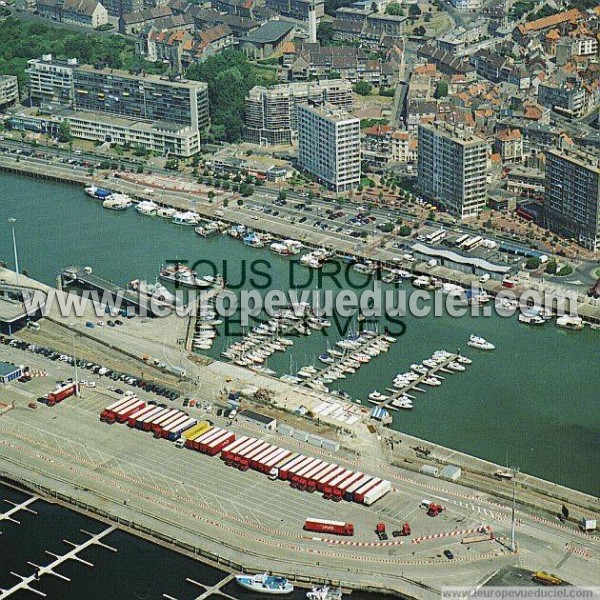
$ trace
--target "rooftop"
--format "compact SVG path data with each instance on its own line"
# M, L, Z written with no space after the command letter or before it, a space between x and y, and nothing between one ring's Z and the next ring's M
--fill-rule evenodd
M281 20L276 21L270 21L260 27L251 33L241 38L241 41L264 44L276 42L290 33L295 28L295 24Z
M9 363L1 362L0 363L0 377L9 375L10 374L19 369L20 367L14 365Z
M583 16L578 9L573 9L566 11L523 24L518 26L520 33L524 35L528 33L539 31L568 21L581 19Z

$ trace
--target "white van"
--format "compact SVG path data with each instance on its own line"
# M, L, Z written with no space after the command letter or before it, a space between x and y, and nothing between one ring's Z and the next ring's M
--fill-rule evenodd
M485 273L479 278L480 283L484 283L488 281L491 277L489 273Z

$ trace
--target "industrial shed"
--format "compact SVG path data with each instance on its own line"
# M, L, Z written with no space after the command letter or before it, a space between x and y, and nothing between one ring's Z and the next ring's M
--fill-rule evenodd
M0 384L6 384L13 380L18 379L23 375L24 371L23 366L16 366L12 364L8 363L0 362Z
M276 419L255 411L249 410L243 410L237 414L237 420L246 422L266 430L275 430L277 425Z

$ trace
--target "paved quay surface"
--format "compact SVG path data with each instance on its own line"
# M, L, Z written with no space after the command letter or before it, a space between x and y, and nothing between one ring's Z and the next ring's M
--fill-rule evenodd
M41 405L34 411L26 406L54 386L54 380L71 376L73 368L2 344L0 360L20 360L47 372L47 377L39 377L26 384L14 383L1 389L0 402L16 406L0 415L0 452L4 474L21 481L42 484L69 497L192 547L199 547L259 571L268 567L274 570L340 580L353 586L384 585L419 598L435 597L443 584L478 584L503 566L518 564L527 568L549 570L576 584L598 585L599 538L583 534L570 525L564 526L542 512L519 509L517 530L518 554L512 556L507 547L510 531L510 505L501 499L453 483L436 480L387 465L374 434L367 438L361 458L347 451L334 454L273 433L268 433L234 422L231 426L238 435L258 435L279 445L328 459L360 470L389 478L396 489L371 507L344 502L338 504L323 500L319 495L300 492L252 471L242 472L226 467L220 459L201 455L123 425L108 426L98 421L99 411L118 396L105 387L111 382L91 375L98 385L52 408ZM338 539L304 533L301 527L306 516L352 521L357 531L353 538ZM410 521L413 533L409 538L392 538L386 543L378 543L373 530L378 521L385 522L389 530L399 528L404 521ZM483 526L491 527L500 540L464 546L460 539ZM419 506L423 498L441 502L447 509L437 518L428 518ZM197 418L210 417L220 426L228 423L198 408L189 410ZM456 558L449 562L441 552L450 548Z

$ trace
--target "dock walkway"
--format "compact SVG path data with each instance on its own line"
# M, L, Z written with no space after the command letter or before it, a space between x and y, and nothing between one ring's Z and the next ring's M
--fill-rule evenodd
M429 369L427 375L422 375L417 379L400 389L394 388L386 388L386 391L391 392L391 395L385 400L380 402L369 400L372 403L376 404L382 408L388 408L394 410L398 409L392 405L393 401L412 391L422 392L426 391L419 386L425 379L431 376L436 376L439 380L444 378L438 374L440 371L449 374L455 372L446 368L448 364L456 360L458 356L457 354L453 354L436 367Z
M315 374L309 378L307 378L301 383L299 385L304 386L308 386L308 384L322 377L326 377L328 373L332 370L338 369L341 363L350 358L355 354L364 353L364 351L382 340L387 336L378 334L377 336L373 336L356 348L354 349L348 349L344 356L336 359L333 363L327 364Z
M41 566L28 561L28 564L36 569L33 575L27 576L23 576L11 571L11 574L21 580L10 588L0 590L0 600L3 600L22 590L26 590L43 597L47 596L45 593L31 586L32 583L38 581L44 575L52 575L68 582L71 579L53 570L58 566L69 560L74 560L93 568L93 564L79 557L78 554L90 546L95 545L101 546L116 553L116 549L100 541L103 538L117 529L117 526L111 526L97 534L92 534L84 530L80 530L85 534L91 537L83 543L79 544L65 540L62 541L74 548L63 555L58 555L46 550L46 553L56 559L46 566Z

